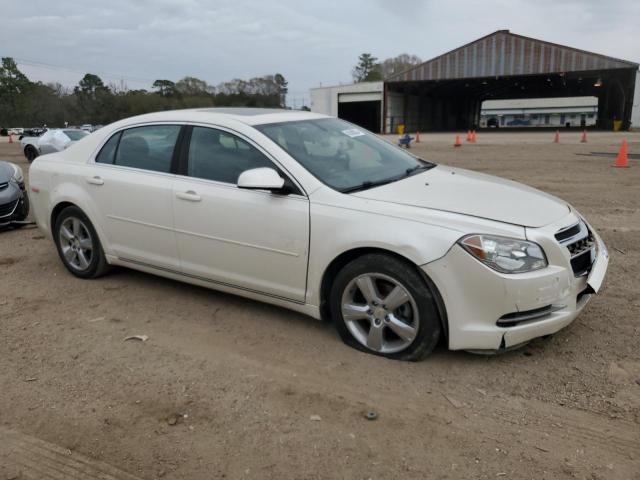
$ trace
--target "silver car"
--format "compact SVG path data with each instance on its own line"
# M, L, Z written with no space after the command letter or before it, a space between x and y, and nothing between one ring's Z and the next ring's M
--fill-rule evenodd
M36 137L22 137L21 143L25 157L30 163L37 157L45 154L59 152L66 149L73 143L87 136L89 133L80 129L52 129L48 130L40 136Z

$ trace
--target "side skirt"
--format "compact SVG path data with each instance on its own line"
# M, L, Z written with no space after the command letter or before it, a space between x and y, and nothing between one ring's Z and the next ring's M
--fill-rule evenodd
M230 284L224 283L202 277L191 275L162 267L158 267L135 260L122 258L110 255L106 255L107 262L112 265L117 265L179 281L256 300L289 309L312 317L318 320L321 320L320 310L318 306L313 305L244 288Z

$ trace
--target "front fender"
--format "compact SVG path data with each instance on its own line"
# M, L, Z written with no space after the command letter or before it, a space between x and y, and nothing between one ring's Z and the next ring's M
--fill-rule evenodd
M424 223L377 213L359 211L355 212L344 208L325 205L311 204L311 226L307 302L314 305L320 305L322 279L327 268L335 258L346 252L360 248L373 248L394 253L407 259L416 265L423 265L444 256L461 235L459 230Z

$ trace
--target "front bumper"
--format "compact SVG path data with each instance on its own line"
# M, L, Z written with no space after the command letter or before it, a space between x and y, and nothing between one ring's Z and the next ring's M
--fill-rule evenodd
M478 261L456 244L444 257L421 267L438 288L447 311L449 348L453 350L495 350L512 347L535 338L553 334L571 323L582 311L592 296L601 286L608 264L608 252L600 237L591 229L596 242L596 256L588 275L574 276L568 255L549 233L556 229L555 224L546 231L537 229L533 232L527 231L527 237L542 245L549 259L549 266L537 271L520 274L502 274L491 269ZM545 237L548 241L541 241L541 236Z
M0 194L0 227L6 226L16 222L24 221L29 212L29 200L23 184L18 185L14 184L8 184Z

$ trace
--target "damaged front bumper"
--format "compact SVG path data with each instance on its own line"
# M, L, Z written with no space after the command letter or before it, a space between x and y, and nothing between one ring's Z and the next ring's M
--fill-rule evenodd
M608 252L600 237L592 230L595 240L594 260L588 274L575 276L568 257L557 243L552 248L551 241L543 242L535 236L547 234L539 231L531 235L548 251L555 249L549 257L549 266L543 269L521 274L501 274L480 263L456 244L443 258L421 267L438 288L447 312L449 348L453 350L494 351L512 348L536 338L551 335L570 324L582 311L593 295L600 289L608 264Z

